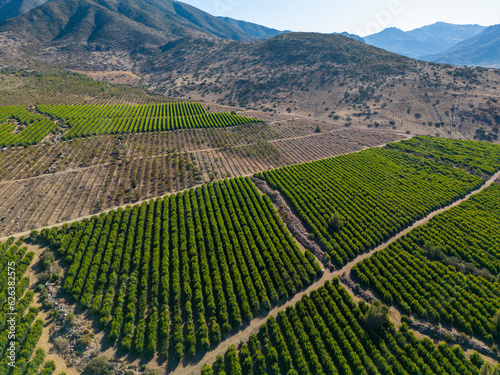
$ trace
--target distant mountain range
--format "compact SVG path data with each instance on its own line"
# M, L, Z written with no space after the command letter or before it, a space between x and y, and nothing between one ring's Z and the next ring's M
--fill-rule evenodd
M458 25L439 22L434 24L406 32L396 28L388 28L376 34L370 35L363 38L366 43L383 49L409 57L431 62L445 63L455 65L478 66L500 68L500 25L488 27L477 25Z
M486 28L483 32L473 37L463 41L452 47L438 54L423 57L423 60L441 63L446 63L454 65L479 66L495 68L500 68L500 24Z
M227 17L218 17L225 22L232 26L240 28L243 32L253 37L258 38L267 38L276 36L283 33L288 33L291 31L281 31L276 29L270 28L253 23L248 22L234 19Z
M271 38L290 31L283 31L227 17L216 17L184 3L170 0L46 0L0 0L0 31L7 31L44 44L49 43L75 45L96 45L97 49L118 46L162 45L174 39L187 37L206 38L214 37L239 41L252 41ZM439 22L434 24L406 32L397 28L389 28L375 34L363 37L347 33L336 33L403 56L427 61L457 65L478 66L500 68L500 25L488 27L477 25L458 25Z
M419 58L423 56L442 52L465 40L473 37L485 30L487 27L476 25L457 25L440 22L434 24L406 32L396 28L388 28L376 34L364 37L365 43L399 54L414 58Z
M13 18L17 16L25 13L47 2L47 0L0 0L0 22L1 22L7 19Z
M355 34L347 33L348 32L344 32L340 33L332 33L335 35L340 35L348 37L352 39L354 39L361 42L365 43L365 40L361 37Z

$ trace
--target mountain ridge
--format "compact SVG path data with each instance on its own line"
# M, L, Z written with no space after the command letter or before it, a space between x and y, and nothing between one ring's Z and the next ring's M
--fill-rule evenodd
M28 12L29 11L47 2L49 0L0 0L0 23L6 20Z
M253 23L241 20L237 20L229 17L224 17L220 16L219 18L225 22L229 24L239 28L244 32L254 37L259 38L267 38L276 36L283 33L288 33L291 31L287 30L283 31Z
M442 22L438 22L433 24L418 28L410 31L406 31L393 27L385 29L381 32L364 37L365 43L396 53L413 58L419 58L423 56L439 53L444 51L465 40L475 36L487 28L479 25L459 25Z
M255 39L240 29L187 4L169 0L52 0L37 7L22 15L7 20L0 24L0 32L7 32L25 39L30 39L44 43L49 43L66 40L81 45L87 43L98 43L108 46L116 46L127 47L145 44L162 45L173 38L193 36L200 37L231 39L245 41L249 41Z
M472 38L466 40L439 54L424 56L423 60L439 63L444 63L456 65L475 66L481 66L489 68L500 68L500 24L491 26L486 29L481 33Z

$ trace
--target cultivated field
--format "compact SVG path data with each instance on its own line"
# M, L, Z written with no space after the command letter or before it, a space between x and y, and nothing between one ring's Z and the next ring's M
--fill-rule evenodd
M100 349L121 360L125 368L139 364L172 374L268 374L481 374L485 361L494 363L494 344L499 336L493 319L500 307L497 294L496 229L496 207L498 184L479 192L500 168L498 145L410 136L376 128L368 129L274 113L235 109L223 106L176 103L130 105L116 100L114 105L16 107L20 116L27 116L26 126L50 114L51 133L32 138L36 144L7 147L0 152L0 237L58 225L32 234L34 254L24 257L40 259L25 285L35 290L42 318L52 319L49 332L36 331L38 338L23 355L38 369L48 355L43 375L53 373L55 366L77 374ZM439 323L463 333L462 347L450 348L409 329L417 320ZM234 120L225 128L198 121L207 116ZM248 176L255 176L274 190L259 191ZM26 131L22 121L10 123L6 133ZM9 242L4 248L15 257L22 244ZM464 355L474 339L482 354ZM303 234L300 245L292 234L300 223ZM473 191L474 196L450 211L446 211ZM325 250L320 259L304 247ZM32 323L38 312L34 307L26 318ZM442 210L446 212L422 226L428 219Z
M321 133L315 133L316 123L303 120L287 120L282 123L268 125L259 123L223 129L202 129L152 133L112 135L45 143L25 148L8 148L0 153L0 236L27 231L89 215L110 208L159 196L210 181L231 177L248 175L271 168L330 157L388 143L404 137L400 135L374 131L349 129L323 124Z
M362 285L372 287L385 303L396 303L405 314L414 314L418 318L453 326L469 335L476 335L489 342L494 342L493 336L498 334L493 318L500 307L500 286L497 277L500 267L498 259L498 250L500 246L498 204L500 197L500 184L494 185L455 208L436 217L425 226L412 231L409 235L354 268L353 275Z
M374 148L354 154L258 173L256 177L265 180L274 189L278 189L289 201L300 217L314 234L316 239L327 252L336 266L341 266L359 254L370 250L432 211L449 204L481 186L485 182L479 177L470 175L465 172L443 164L391 150ZM340 215L336 225L331 223L333 215Z

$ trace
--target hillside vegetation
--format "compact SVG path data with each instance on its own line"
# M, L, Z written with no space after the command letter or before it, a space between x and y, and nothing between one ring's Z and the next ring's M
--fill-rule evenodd
M244 32L241 23L227 22L180 3L132 0L94 2L90 0L55 0L0 25L0 42L10 53L1 55L5 65L26 68L30 61L45 61L60 67L83 71L110 72L110 81L116 72L125 72L142 78L141 84L156 93L169 96L261 110L272 113L288 113L349 126L399 131L464 139L495 140L500 120L498 109L500 78L498 71L481 68L463 68L417 61L382 50L345 36L308 33L285 33L263 41L254 41L255 37ZM248 33L256 34L248 23Z

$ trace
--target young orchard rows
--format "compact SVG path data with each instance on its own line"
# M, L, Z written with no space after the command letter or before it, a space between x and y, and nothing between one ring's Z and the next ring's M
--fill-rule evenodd
M200 103L175 103L136 105L38 105L37 110L44 115L32 113L22 106L0 107L0 146L24 146L36 144L43 140L50 132L56 130L56 123L46 116L50 116L55 120L61 120L71 128L64 134L63 139L68 139L95 135L127 133L154 132L183 129L212 128L220 128L252 123L257 123L261 120L242 117L232 113L207 113Z
M64 284L64 290L86 307L99 314L102 326L107 327L110 339L117 341L122 349L180 359L184 356L192 357L198 350L206 350L221 341L224 335L250 321L255 313L269 309L283 299L287 299L312 282L322 271L309 251L304 255L282 223L268 198L263 198L248 178L227 180L140 205L117 210L61 229L43 230L42 235L71 263Z
M89 136L93 135L146 132L153 132L183 129L208 128L218 128L260 122L260 120L242 117L235 114L223 113L207 113L201 104L195 103L174 102L170 103L138 105L79 105L75 106L69 105L41 105L37 107L40 112L62 120L70 126L70 130L64 135L64 139Z
M51 132L57 126L54 122L44 116L31 113L24 106L12 106L8 107L0 107L0 147L6 146L29 145L37 144ZM16 131L16 126L23 129L20 131Z

